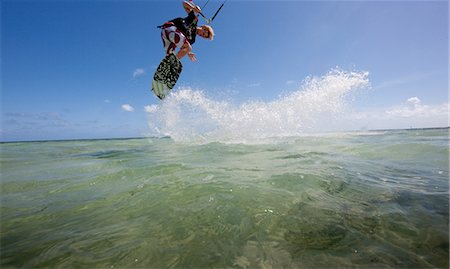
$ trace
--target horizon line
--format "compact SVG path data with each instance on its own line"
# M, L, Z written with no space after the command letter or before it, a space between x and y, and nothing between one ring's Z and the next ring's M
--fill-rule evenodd
M0 144L15 143L31 143L54 142L59 142L82 141L87 141L110 140L122 140L145 139L166 139L171 137L169 136L138 136L134 137L119 137L113 138L115 137L105 138L79 138L59 139L37 140L18 140L4 141L0 141ZM405 128L380 129L364 130L362 132L371 132L394 131L409 131L420 130L443 129L450 129L450 125L445 127L437 127L409 128L405 129ZM348 130L349 131L338 131L341 132L361 132L362 130Z

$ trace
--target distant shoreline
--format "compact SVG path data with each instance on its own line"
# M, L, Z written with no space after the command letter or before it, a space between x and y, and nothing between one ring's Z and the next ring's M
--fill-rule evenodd
M0 144L7 143L35 143L54 142L61 142L80 141L91 141L110 140L131 140L138 139L153 138L157 138L155 137L147 137L141 136L143 137L131 137L119 138L121 137L115 138L93 138L65 139L61 139L41 140L25 140L19 141L1 141ZM168 138L166 137L160 137L163 138Z
M119 138L121 137L115 138L96 138L62 139L39 140L30 140L4 141L0 141L0 144L15 143L34 143L55 142L59 142L82 141L89 141L112 140L123 140L146 139L150 138L155 139L165 139L170 138L169 136L157 137L148 136L150 137L141 136L143 137L131 137ZM419 128L397 129L378 129L366 130L363 132L372 132L395 131L409 131L432 130L437 130L450 129L450 125L446 127L437 127ZM351 130L349 131L339 131L342 132L362 132L358 130Z
M407 131L424 130L433 130L446 129L450 129L450 126L446 127L435 127L421 128L417 128L399 129L381 129L367 130L370 131Z

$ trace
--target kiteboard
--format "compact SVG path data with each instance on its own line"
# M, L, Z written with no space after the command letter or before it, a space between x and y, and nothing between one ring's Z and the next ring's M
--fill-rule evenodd
M173 88L177 81L182 70L182 64L180 60L179 60L174 53L169 53L171 54L166 55L159 65L154 75L152 83L152 90L156 96L160 99L164 99Z

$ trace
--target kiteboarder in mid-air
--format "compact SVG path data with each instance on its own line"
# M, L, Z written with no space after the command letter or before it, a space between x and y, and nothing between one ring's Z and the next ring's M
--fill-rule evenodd
M221 5L211 19L207 19L202 12L200 7L194 4L192 0L182 2L183 6L188 15L185 19L180 17L169 21L157 27L161 28L161 36L166 55L159 65L152 80L152 90L158 98L163 99L167 96L176 83L182 70L182 64L180 60L187 54L191 61L196 61L196 55L192 51L192 47L198 35L206 39L213 40L214 36L214 32L212 28L209 24L213 21L223 6L225 2ZM206 25L197 26L199 14L206 20ZM178 52L175 51L179 48ZM209 2L208 0L205 5Z
M206 39L213 40L214 34L212 27L208 25L203 25L197 28L198 18L198 14L202 14L200 7L194 4L193 1L184 1L183 6L188 15L186 18L176 18L167 22L160 26L163 45L167 55L174 52L176 48L180 48L176 55L179 60L183 58L187 54L191 61L196 61L195 53L192 52L192 44L194 44L196 40L196 36L198 35Z

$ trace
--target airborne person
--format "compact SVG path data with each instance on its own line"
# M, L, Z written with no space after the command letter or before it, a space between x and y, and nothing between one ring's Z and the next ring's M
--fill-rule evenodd
M186 18L176 18L167 22L160 26L161 30L161 36L166 55L168 55L175 52L176 48L180 48L176 55L179 60L180 60L187 54L191 61L196 61L195 53L192 52L192 44L195 44L196 36L198 35L206 39L213 40L214 34L212 27L208 25L204 25L197 27L198 18L197 14L201 14L201 9L191 1L184 1L183 6L188 15Z
M197 26L198 20L198 14L205 18L208 25L212 22L220 10L223 6L225 2L222 4L211 19L206 18L201 11L200 7L196 5L190 0L183 2L183 6L188 15L186 18L176 18L165 23L157 27L161 28L161 37L166 54L164 58L159 65L152 80L152 90L156 96L162 100L168 95L175 85L179 77L183 67L180 60L187 54L191 61L196 61L196 55L192 51L192 44L195 44L196 36L198 35L206 39L213 40L214 36L214 32L211 26L207 25ZM178 52L175 52L178 47Z

